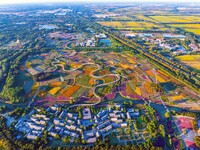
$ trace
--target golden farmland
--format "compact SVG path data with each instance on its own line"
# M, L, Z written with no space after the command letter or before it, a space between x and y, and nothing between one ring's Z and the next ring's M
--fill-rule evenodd
M176 58L187 65L192 67L198 70L200 70L200 55L184 55L180 56L177 56Z
M169 25L173 27L184 28L189 28L192 29L190 28L195 29L200 29L200 24L171 24Z
M124 27L128 28L126 27L137 28L147 28L158 27L157 25L152 23L146 22L136 22L130 21L132 22L97 22L100 24L104 26L117 27Z
M145 21L156 22L155 20L142 15L138 15L136 16L139 20L140 19Z
M183 29L189 32L191 32L195 34L200 35L200 29Z
M150 18L154 19L156 21L164 23L185 23L200 22L200 17L198 16L150 16Z
M149 28L154 27L158 27L158 26L152 23L144 22L123 22L124 26L129 27L140 27Z
M122 22L97 22L100 24L104 26L117 27L122 27L124 26L120 23Z
M200 24L170 24L170 26L178 28L181 28L185 30L185 31L192 32L192 33L200 35Z

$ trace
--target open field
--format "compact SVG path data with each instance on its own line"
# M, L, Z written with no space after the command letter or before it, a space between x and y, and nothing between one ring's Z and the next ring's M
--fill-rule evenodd
M163 23L195 23L200 22L200 17L198 16L150 16L150 18L154 19L156 21Z
M186 31L191 32L195 34L200 35L200 24L170 24L171 27L174 27L184 29Z
M199 35L200 35L200 29L183 29L185 30L192 33Z
M200 55L184 55L180 56L175 57L180 61L189 66L195 69L200 70Z
M150 18L143 15L136 15L137 18L140 19L144 21L156 22L158 21L154 21L156 20Z
M119 28L128 28L134 30L135 28L135 30L139 29L137 30L142 30L147 28L149 29L155 27L153 28L158 27L159 27L159 26L153 23L143 21L143 22L126 21L125 21L120 21L122 22L97 22L100 24L104 26L114 27Z
M36 93L37 95L35 102L36 106L40 105L49 106L57 103L62 104L70 103L87 104L89 103L94 104L99 103L103 100L114 100L118 93L119 94L126 99L137 100L144 99L157 103L161 103L157 97L158 93L155 87L155 83L160 84L165 92L162 95L166 97L165 93L170 93L172 98L169 101L177 102L176 97L174 100L173 96L178 97L182 95L188 99L190 99L191 95L185 94L185 90L178 91L179 94L175 94L177 85L179 86L182 84L173 79L164 72L153 67L148 61L140 59L137 57L127 52L119 53L113 52L103 53L99 51L93 52L78 52L74 51L60 52L53 51L49 53L33 56L28 59L29 68L27 70L31 76L30 68L36 70L35 79L32 84L30 92L27 89L27 96L31 99ZM186 56L177 56L181 61L190 62L195 68L199 67L199 63L200 55L188 55ZM23 83L29 83L25 77ZM63 66L69 66L67 69ZM37 89L39 89L38 94L37 93ZM195 99L195 97L191 99Z
M196 29L200 29L200 24L170 24L170 26L174 27L183 28Z
M124 26L120 23L122 22L116 22L118 21L114 22L97 22L100 24L104 26L115 27L122 27Z
M123 22L124 26L127 27L133 27L137 28L137 27L141 28L139 27L147 28L158 27L158 26L152 23L146 22Z

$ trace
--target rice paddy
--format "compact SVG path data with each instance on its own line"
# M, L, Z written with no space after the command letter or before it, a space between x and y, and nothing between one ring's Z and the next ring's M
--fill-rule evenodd
M200 70L200 55L183 55L175 57L180 61L189 66L195 69Z
M100 24L104 26L115 27L122 27L124 26L120 23L122 22L97 22Z
M150 16L150 18L154 19L156 21L163 23L193 23L200 22L200 17L198 16Z
M172 27L180 28L184 30L195 34L200 35L200 24L170 24L171 28Z

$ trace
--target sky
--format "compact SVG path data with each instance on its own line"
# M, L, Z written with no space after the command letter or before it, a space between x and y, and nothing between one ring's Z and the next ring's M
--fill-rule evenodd
M155 1L160 2L199 2L199 0L0 0L0 5L3 4L14 4L29 3L39 3L54 2L123 2L121 1L126 2L124 1L129 2L150 2L152 1L157 2Z

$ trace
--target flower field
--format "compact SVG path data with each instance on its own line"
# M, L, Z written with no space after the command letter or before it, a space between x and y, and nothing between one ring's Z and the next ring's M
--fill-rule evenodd
M33 63L35 67L42 66L44 70L48 70L48 74L42 73L39 77L40 81L34 82L30 92L26 94L28 98L32 98L36 94L35 104L39 105L48 106L56 103L61 104L77 103L80 104L97 103L108 100L111 101L115 99L117 94L119 94L123 97L128 99L135 100L145 99L159 104L161 103L157 96L158 92L154 86L155 84L160 84L165 92L171 94L170 99L172 101L178 101L186 96L181 93L177 95L172 92L177 87L173 84L181 84L173 79L164 72L157 69L147 62L144 62L131 54L124 52L122 54L114 52L102 53L97 52L89 53L91 52L77 53L73 51L73 55L68 51L65 53L61 54L52 52L45 57L43 61L39 61L36 56L31 59L31 63ZM189 62L194 61L199 62L200 56L198 55L185 55L177 57L182 61ZM67 70L59 65L65 65L69 66ZM91 57L96 57L97 60L92 60ZM53 64L47 64L51 60ZM48 75L50 71L52 74ZM96 63L98 60L98 66Z
M156 80L160 83L162 83L166 82L161 76L157 75L154 76L156 76Z
M55 82L48 84L53 87L61 86L62 84L62 82Z
M136 88L135 92L139 95L141 96L142 94L140 87L136 87Z
M62 92L61 96L68 97L68 98L72 96L73 93L77 91L80 87L79 85L75 85L75 86L68 87L67 89Z
M48 92L52 95L54 95L62 88L60 87L55 87L53 88Z
M171 97L174 101L183 99L186 98L182 95L176 95L178 96L173 96Z
M145 83L147 84L144 84L144 86L148 92L149 94L153 94L153 91L150 86L149 83Z

